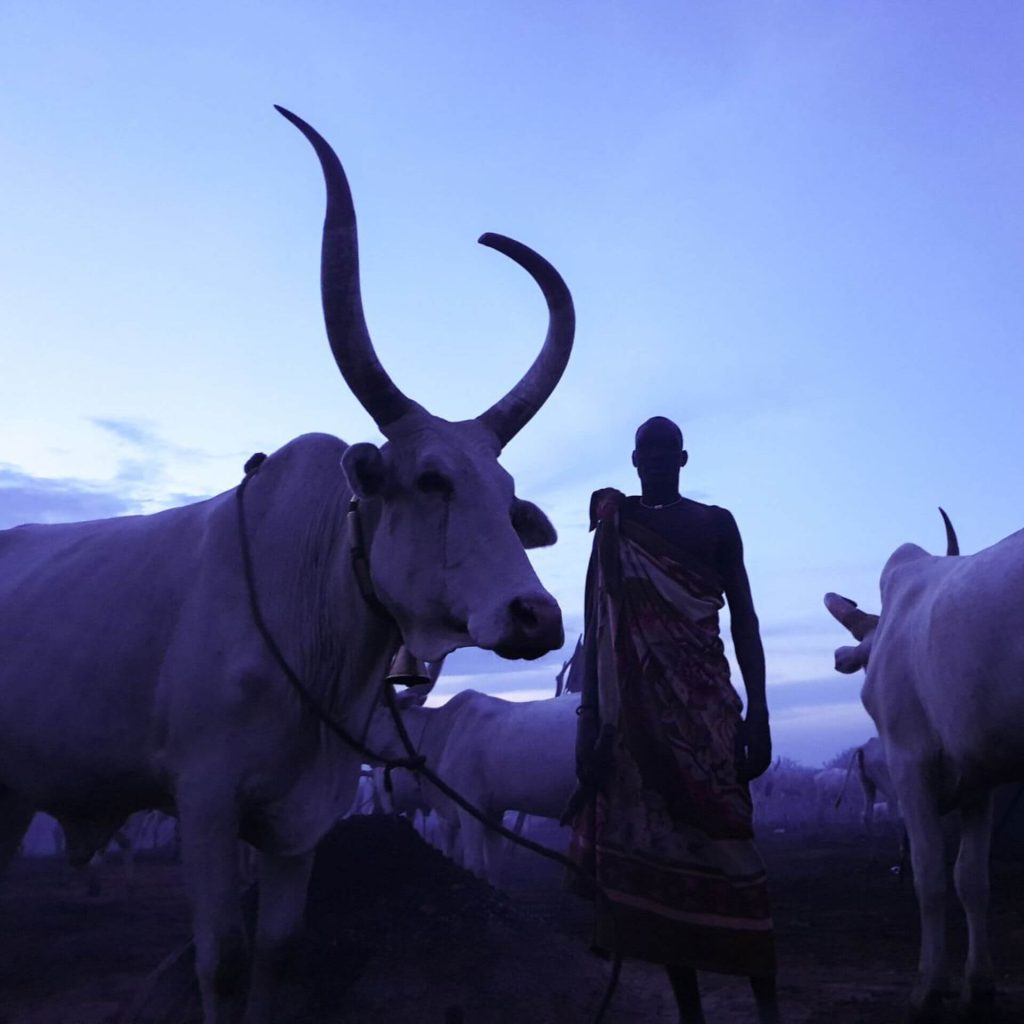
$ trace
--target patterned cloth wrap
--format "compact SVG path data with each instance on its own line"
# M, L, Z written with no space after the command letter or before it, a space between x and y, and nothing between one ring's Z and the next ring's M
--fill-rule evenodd
M733 687L717 624L724 597L707 568L684 565L669 542L631 522L620 522L621 492L608 489L596 492L591 505L592 526L597 529L587 580L582 707L577 758L581 776L594 792L573 818L570 856L600 885L610 899L596 902L595 950L747 977L775 973L775 953L765 868L753 842L751 797L747 785L736 778L741 702Z

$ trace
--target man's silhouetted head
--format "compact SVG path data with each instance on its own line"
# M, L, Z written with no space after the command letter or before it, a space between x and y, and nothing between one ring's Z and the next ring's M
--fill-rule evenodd
M667 500L677 496L679 471L687 463L688 455L683 446L683 435L681 430L672 420L657 415L645 421L636 431L632 463L636 468L643 488L644 496L656 500Z

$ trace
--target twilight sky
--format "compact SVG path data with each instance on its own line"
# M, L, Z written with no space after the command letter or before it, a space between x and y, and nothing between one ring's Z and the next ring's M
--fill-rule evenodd
M310 146L272 108L278 102L310 121L336 148L350 176L360 226L364 304L379 355L403 389L437 414L456 420L482 412L520 376L539 349L547 320L540 292L519 268L474 242L483 230L513 235L545 254L567 279L578 309L577 345L561 386L503 457L522 494L546 508L562 539L533 560L566 614L568 651L525 667L470 651L451 658L443 686L546 696L580 628L588 495L598 485L636 490L629 458L635 426L654 413L681 423L690 453L683 493L732 509L741 527L765 644L776 750L812 765L873 732L858 699L860 680L832 672L832 650L846 638L820 603L834 588L877 610L877 575L890 550L907 539L941 551L940 503L948 510L969 553L1024 526L1024 481L1017 465L1024 372L1024 8L1012 1L737 4L730 2L340 2L143 4L0 1L0 225L0 527L155 510L234 487L246 457L314 429L379 442L373 423L342 384L324 338L317 287L323 184Z

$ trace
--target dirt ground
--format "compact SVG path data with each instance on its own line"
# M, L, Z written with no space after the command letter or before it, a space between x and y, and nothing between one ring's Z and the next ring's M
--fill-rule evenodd
M609 976L609 965L588 953L589 906L561 889L562 869L519 849L506 863L500 892L472 879L425 845L406 823L381 818L352 818L328 838L317 861L308 913L310 933L299 954L296 978L285 991L281 1023L500 1024L571 1024L591 1021ZM137 861L135 891L128 895L116 861L103 866L103 894L90 898L76 885L60 884L61 865L45 857L18 861L0 887L0 1023L11 1024L180 1024L197 1019L187 950L188 920L177 865L145 854ZM897 849L891 833L869 838L856 829L765 831L759 841L771 878L780 968L780 997L788 1024L894 1024L903 1020L917 955L916 911L911 887L891 872ZM1002 1024L1024 1021L1024 857L994 860L991 925L1000 993L993 1020ZM607 1020L611 1024L667 1024L676 1020L664 974L653 966L627 962ZM709 1023L753 1021L752 1003L744 980L705 974L701 984ZM951 896L951 945L956 963L965 948L962 919ZM534 822L530 837L563 846L565 834L549 823ZM951 1002L948 1020L958 1019Z

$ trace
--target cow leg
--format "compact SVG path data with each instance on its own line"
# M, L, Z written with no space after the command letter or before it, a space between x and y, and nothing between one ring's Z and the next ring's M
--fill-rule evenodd
M17 854L34 814L34 809L20 797L10 791L0 788L0 874L4 871L10 862Z
M945 898L946 886L942 828L939 814L928 792L923 772L913 765L901 770L898 784L904 803L905 820L910 840L910 856L919 909L921 938L918 981L911 995L912 1006L922 1020L936 1011L949 986L945 933Z
M244 1024L271 1024L282 1016L274 1012L274 997L282 977L288 969L290 956L302 928L309 880L314 858L314 850L298 856L279 856L263 853L260 858L258 914L249 1000Z
M987 916L989 897L989 863L992 822L992 797L990 793L986 798L961 810L962 826L960 848L954 871L955 886L966 915L968 931L968 953L965 966L963 997L970 1007L984 1008L992 1002L994 991L994 974L990 956L987 927Z
M484 857L484 826L478 821L460 808L457 809L458 824L458 832L461 864L467 870L481 878L486 878L486 865Z
M204 1024L233 1024L239 1017L244 996L247 959L246 939L240 901L237 849L238 813L234 800L227 797L218 799L178 793L180 847L186 890L191 904L197 978L202 1002Z
M134 844L130 837L123 831L118 831L114 837L114 841L120 850L126 891L131 895L134 890L135 874L134 851Z
M434 810L433 814L434 822L434 829L439 849L446 857L461 862L461 856L458 849L459 843L459 824L457 820L453 821ZM426 820L423 827L426 831Z
M874 786L868 785L864 785L864 798L865 802L863 816L863 824L868 833L872 832L876 797L877 792Z
M504 857L507 847L511 841L506 839L502 834L487 826L481 826L482 832L482 848L485 873L484 877L494 885L498 885L501 879ZM490 815L495 822L504 824L504 815L500 812Z
M91 897L98 897L102 891L102 885L100 877L100 869L103 859L103 851L96 851L87 862L78 868L79 874L85 894Z
M256 881L262 861L261 856L257 850L244 840L239 840L237 847L238 865L240 886L244 889Z
M518 811L513 828L513 832L518 836L522 836L524 831L527 817L526 811ZM511 856L515 851L517 844L509 838L506 843L506 856Z

